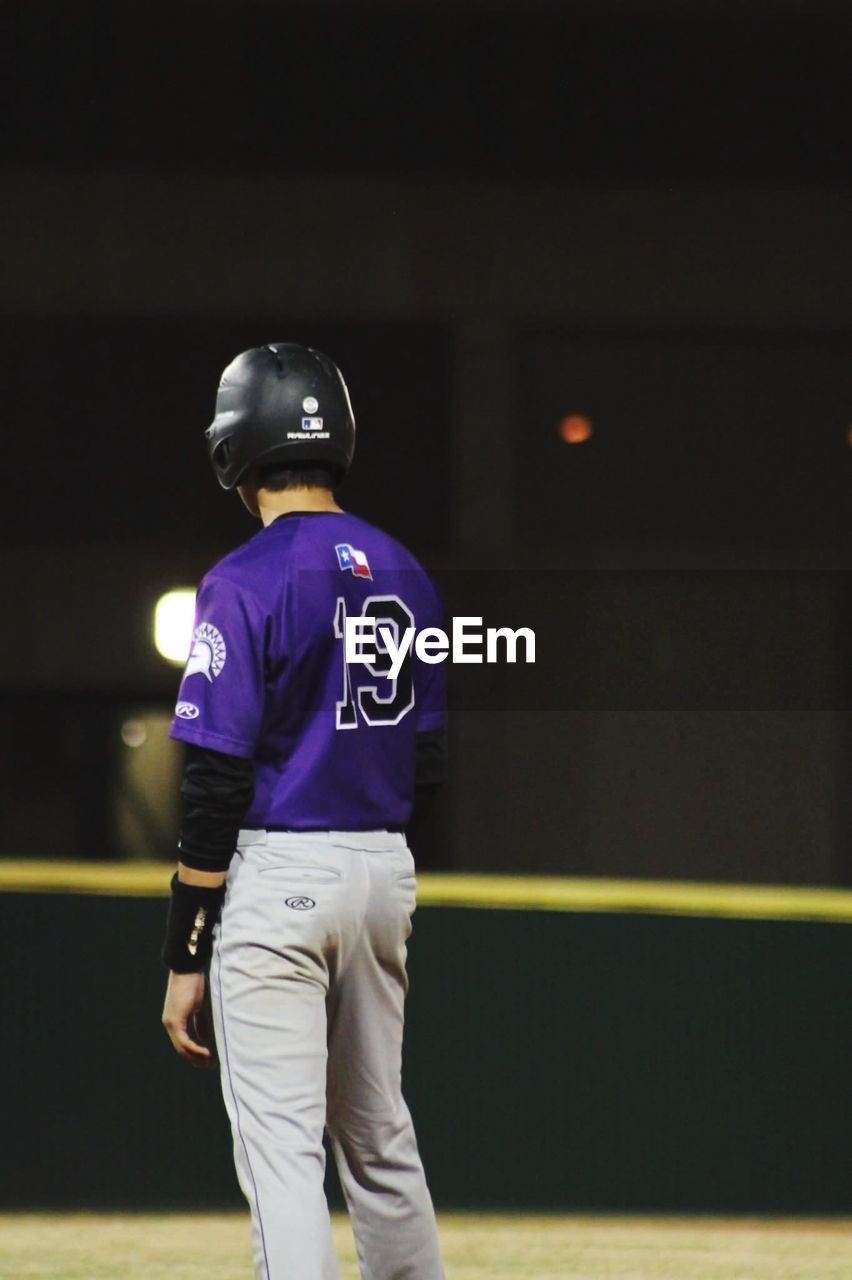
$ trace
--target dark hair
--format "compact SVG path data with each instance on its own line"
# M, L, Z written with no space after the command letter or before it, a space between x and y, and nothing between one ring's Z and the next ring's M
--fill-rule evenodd
M275 492L298 488L321 488L332 490L339 481L339 477L331 468L320 466L274 463L256 468L254 479L257 486Z

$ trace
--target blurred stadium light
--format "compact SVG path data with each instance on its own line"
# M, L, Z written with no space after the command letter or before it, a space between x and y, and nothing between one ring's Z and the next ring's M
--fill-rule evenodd
M196 590L188 588L175 588L160 597L155 607L154 618L154 643L159 654L167 660L177 665L185 665L190 647Z

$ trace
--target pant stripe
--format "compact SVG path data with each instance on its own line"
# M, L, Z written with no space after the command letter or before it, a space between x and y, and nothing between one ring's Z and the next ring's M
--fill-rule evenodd
M222 986L222 962L221 958L222 936L222 924L220 920L217 961L218 969L219 1004L224 1054L229 1087L234 1107L236 1128L244 1153L253 1190L257 1219L262 1245L267 1280L271 1280L268 1256L256 1180L253 1171L248 1148L240 1122L240 1109L232 1077L226 1030Z

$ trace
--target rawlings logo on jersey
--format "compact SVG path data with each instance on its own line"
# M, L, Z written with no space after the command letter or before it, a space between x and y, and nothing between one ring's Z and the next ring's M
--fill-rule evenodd
M335 548L340 570L350 570L354 576L361 577L372 580L372 575L366 555L361 551L354 548L349 544L337 544Z
M221 672L225 664L227 652L224 639L220 631L213 625L205 622L200 624L194 631L192 647L184 674L184 679L194 674L200 673L211 683Z
M181 718L189 720L195 719L199 716L200 712L199 708L194 704L188 701L178 701L176 708L176 715Z

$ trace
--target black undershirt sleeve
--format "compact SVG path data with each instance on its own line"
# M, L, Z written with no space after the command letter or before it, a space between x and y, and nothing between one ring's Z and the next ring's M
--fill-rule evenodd
M446 725L438 729L420 732L416 735L415 752L415 786L412 813L406 828L406 836L409 846L413 849L439 789L446 779L448 771L448 738Z
M420 732L416 735L415 748L415 787L430 786L439 786L446 781L448 770L448 734L446 725L437 729Z
M235 849L239 830L254 793L254 766L251 760L187 743L182 781L180 786L181 810L179 847L181 863L194 869L214 872L227 870Z

